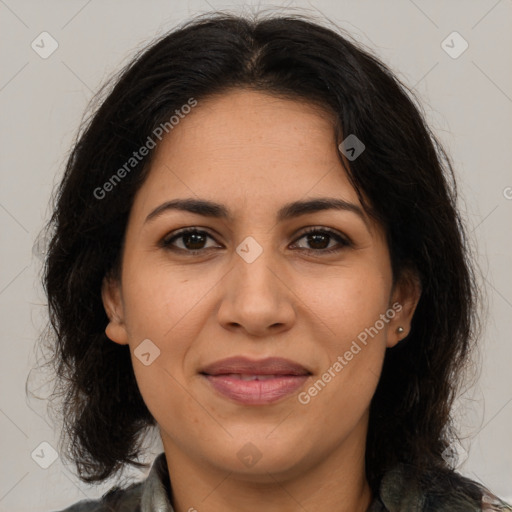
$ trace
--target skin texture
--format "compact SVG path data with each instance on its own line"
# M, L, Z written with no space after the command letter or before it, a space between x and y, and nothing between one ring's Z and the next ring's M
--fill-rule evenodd
M344 210L324 210L277 223L275 214L286 202L330 196L361 205L338 157L331 117L315 106L248 90L236 90L202 101L158 144L148 177L136 195L127 226L120 282L105 279L101 296L110 320L105 333L114 343L129 344L135 375L144 400L158 424L169 467L175 511L225 511L365 511L372 498L365 476L364 457L369 405L378 383L385 352L406 335L421 291L413 278L400 280L393 286L389 252L382 228L369 218ZM350 347L359 334L377 322L397 301L402 307L354 357L306 404L300 404L295 393L268 405L242 405L218 394L198 372L206 364L240 354L256 360L277 355L298 362L313 373L300 391L308 390ZM202 198L224 204L234 217L229 221L181 211L168 211L146 222L146 216L162 203L177 198ZM185 237L174 240L175 252L158 244L180 228L195 227L211 235L196 242ZM337 239L324 235L316 245L303 232L308 227L328 228L351 240L350 245L339 245ZM146 338L160 349L160 355L147 367L133 353ZM264 251L250 264L235 250L250 235ZM237 455L250 441L262 458L248 468ZM341 250L328 254L325 250L337 247ZM204 251L191 256L191 249Z

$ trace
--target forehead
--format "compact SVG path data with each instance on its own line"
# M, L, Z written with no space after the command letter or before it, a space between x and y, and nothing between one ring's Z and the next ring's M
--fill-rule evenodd
M289 99L281 98L262 92L244 89L234 90L199 101L193 111L182 119L157 150L173 149L184 144L197 148L202 147L211 154L229 154L250 155L255 158L258 154L251 149L265 146L268 155L258 155L262 158L275 156L289 149L294 149L293 154L287 154L288 158L293 159L294 154L298 159L307 152L312 156L311 150L313 145L318 147L317 158L323 156L326 147L336 143L334 136L334 117L332 113L302 99Z
M183 116L177 125L164 137L155 150L148 177L138 195L143 197L146 210L158 203L177 197L205 197L230 205L235 209L250 204L253 209L259 203L276 210L284 203L311 196L333 196L359 204L358 196L349 181L338 153L333 114L307 101L280 98L261 92L249 90L235 90L200 101L189 114Z

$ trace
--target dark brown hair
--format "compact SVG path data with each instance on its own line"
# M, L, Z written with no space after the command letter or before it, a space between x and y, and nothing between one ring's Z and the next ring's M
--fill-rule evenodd
M129 348L109 341L104 332L108 321L101 299L102 278L118 271L126 222L135 194L147 176L152 150L102 199L93 192L107 182L147 140L154 130L192 97L198 101L234 88L248 88L321 105L335 116L338 141L352 133L365 144L365 150L346 170L367 211L385 227L395 281L407 271L414 271L421 281L422 293L407 339L386 353L383 372L371 406L366 456L368 481L375 491L385 470L402 461L420 468L448 466L442 455L452 434L450 412L476 332L474 273L456 203L456 190L451 163L426 123L413 94L371 53L339 32L299 16L270 16L257 19L226 14L210 14L194 19L167 34L142 52L116 77L100 105L85 124L73 148L54 199L54 211L47 228L51 235L44 271L44 285L49 304L52 360L57 378L53 397L62 398L63 429L70 455L82 480L90 482L105 480L127 464L141 465L137 460L146 428L156 425L139 392L131 364Z

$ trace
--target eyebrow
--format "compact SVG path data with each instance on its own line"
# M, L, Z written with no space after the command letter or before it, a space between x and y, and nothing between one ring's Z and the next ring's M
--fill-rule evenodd
M303 215L328 210L336 210L349 211L358 215L367 225L367 220L365 214L360 206L338 198L323 197L313 199L297 201L286 204L280 208L276 216L277 222L282 222ZM224 219L229 221L233 218L230 212L224 205L204 199L184 198L167 201L163 203L150 212L146 218L145 223L157 218L166 212L174 210L185 211L207 217Z

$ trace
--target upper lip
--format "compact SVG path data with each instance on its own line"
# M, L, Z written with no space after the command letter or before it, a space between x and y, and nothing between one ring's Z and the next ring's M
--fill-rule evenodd
M276 357L272 357L260 360L253 360L246 357L239 356L232 357L214 362L202 368L199 373L210 375L232 374L255 375L308 375L311 373L303 366L296 362L284 358Z

